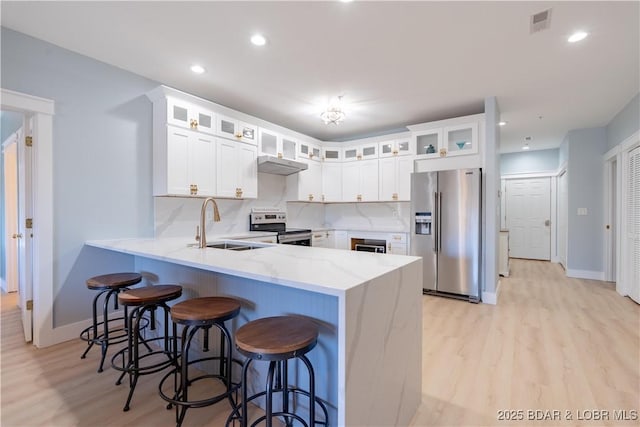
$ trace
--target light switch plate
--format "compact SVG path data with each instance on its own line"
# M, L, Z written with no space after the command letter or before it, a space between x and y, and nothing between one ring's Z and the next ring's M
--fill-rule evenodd
M585 216L589 213L588 212L587 208L578 208L577 211L577 215L581 216Z

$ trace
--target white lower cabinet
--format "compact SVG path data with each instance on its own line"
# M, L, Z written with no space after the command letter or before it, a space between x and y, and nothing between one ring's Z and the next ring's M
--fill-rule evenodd
M221 197L238 198L257 198L257 147L253 145L224 139L217 139L217 160L215 169L216 173L217 187L217 195Z
M410 176L413 171L413 162L414 158L411 156L400 156L394 157L381 158L379 161L379 201L410 201Z
M366 160L342 163L342 200L346 202L378 201L378 159Z
M334 232L334 242L335 242L334 246L336 249L340 249L349 250L350 248L350 243L348 233L348 231L343 231L337 230L335 231Z
M286 182L287 192L287 199L290 201L299 201L322 202L322 163L314 161L309 161L307 170L292 174L287 176Z
M388 235L386 239L387 243L387 253L394 254L403 255L407 255L408 249L406 233L393 233Z
M172 126L167 126L166 133L166 142L161 138L156 138L154 150L154 195L215 195L216 187L216 178L214 170L216 159L215 138L209 135Z
M312 247L316 247L333 248L335 247L335 239L334 232L330 230L325 231L314 231L312 234Z
M322 200L325 202L340 202L343 200L342 195L342 164L338 163L322 163Z

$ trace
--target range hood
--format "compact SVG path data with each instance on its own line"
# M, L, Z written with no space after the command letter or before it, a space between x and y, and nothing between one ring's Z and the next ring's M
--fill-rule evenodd
M258 172L282 175L290 175L308 169L308 164L291 160L283 159L274 156L266 155L258 156Z

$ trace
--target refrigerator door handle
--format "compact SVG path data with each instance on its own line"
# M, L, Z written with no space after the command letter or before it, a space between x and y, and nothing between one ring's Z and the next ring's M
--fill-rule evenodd
M433 225L434 241L434 252L438 253L438 239L439 235L438 230L439 217L438 212L438 193L434 191L434 221Z
M438 192L438 219L437 223L438 229L437 235L438 239L438 251L439 253L442 249L441 228L442 228L441 224L442 204L442 192Z

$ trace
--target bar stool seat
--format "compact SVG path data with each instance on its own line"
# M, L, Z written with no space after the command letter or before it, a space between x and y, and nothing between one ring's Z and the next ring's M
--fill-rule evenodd
M228 397L232 406L236 407L231 394L240 386L232 383L231 373L232 353L231 336L223 322L238 316L241 308L240 302L232 298L224 297L202 297L187 300L176 304L171 308L171 316L174 323L183 325L180 358L177 366L162 379L159 386L160 396L171 405L176 405L176 423L178 427L182 424L188 408L197 408L212 405ZM203 352L209 352L209 330L214 326L220 330L220 347L217 355L190 360L190 349L194 335L200 330L204 330ZM189 387L196 382L205 379L213 379L220 380L225 386L225 392L212 392L206 397L195 400L189 397ZM205 361L218 361L218 370L216 374L205 373L195 377L189 377L189 366L197 363L201 369ZM171 396L164 391L164 384L168 378L173 378L173 388Z
M113 368L123 372L115 384L120 385L125 375L129 376L129 394L123 410L128 411L139 376L152 374L161 371L170 366L176 366L178 357L176 329L174 325L171 335L169 331L169 315L170 309L166 303L182 296L182 287L178 285L155 285L150 287L138 288L122 292L118 296L118 300L123 306L132 308L128 318L129 330L126 347L116 353L111 360ZM149 313L150 330L155 330L155 313L159 309L164 313L164 335L148 338L140 337L139 325L146 320L145 314ZM139 348L141 344L147 348L148 353L140 355ZM160 342L160 348L152 349L149 343Z
M315 396L315 377L313 367L306 354L316 346L319 333L317 326L312 320L303 317L285 316L278 316L254 320L240 327L235 334L236 349L247 358L244 363L242 373L242 401L240 406L234 409L227 420L227 426L239 419L242 427L247 427L249 421L247 415L248 403L265 395L265 415L252 422L251 427L264 421L267 427L272 427L272 417L283 417L286 425L291 425L294 419L305 426L328 425L328 414L325 404ZM250 365L255 360L269 361L266 390L248 397L248 373ZM302 360L308 371L309 385L307 390L288 384L288 361L295 358ZM290 408L290 398L297 394L307 396L309 400L307 420ZM273 393L281 394L281 409L276 412L273 408ZM325 417L321 420L316 420L316 404L320 407Z
M81 356L83 360L95 343L101 346L101 357L97 373L103 372L103 368L104 362L109 345L121 343L127 341L127 317L126 308L124 315L110 318L108 308L111 301L113 299L114 310L118 310L118 303L117 296L120 292L128 290L128 287L142 282L142 277L139 273L129 272L123 273L114 273L91 277L86 282L87 289L100 291L94 298L92 306L92 324L81 332L80 338L87 342L87 347ZM98 323L98 301L103 296L103 320ZM122 321L123 325L114 326L113 323L118 321ZM146 327L146 324L141 324L142 328Z

